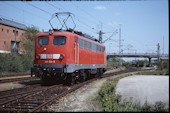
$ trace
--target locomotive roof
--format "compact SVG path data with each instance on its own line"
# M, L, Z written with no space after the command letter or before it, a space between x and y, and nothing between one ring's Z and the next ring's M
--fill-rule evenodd
M99 45L103 45L104 47L104 45L98 42L100 41L96 39L90 36L91 35L84 34L81 32L76 31L72 32L67 30L68 31L62 30L64 31L59 30L61 31L55 30L53 31L56 33L65 33L72 34L80 36L85 39L90 40L99 44ZM40 32L40 34L43 33L50 33L48 32ZM39 34L39 33L38 32L38 34Z
M61 33L72 34L80 36L82 38L86 39L90 41L92 41L100 45L105 46L102 44L98 42L100 41L94 38L88 36L90 35L84 34L82 35L76 32L72 32L63 30L64 31L59 30L61 31L55 31L54 29L54 33L59 33L60 34ZM45 34L50 32L39 32L38 35L41 35L42 33L46 33Z
M98 41L99 43L99 40L95 39L97 38L94 38L91 36L87 34L80 31L78 31L74 30L70 28L66 30L63 30L63 31L70 32L76 34L80 36L82 36L89 39L94 41ZM58 32L62 31L62 30L54 29L52 30L56 31L60 31Z

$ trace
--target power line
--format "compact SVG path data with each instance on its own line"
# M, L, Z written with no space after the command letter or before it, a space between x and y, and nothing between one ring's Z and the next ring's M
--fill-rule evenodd
M48 19L40 16L28 11L17 7L11 4L4 2L5 3L11 6L16 9L24 11L33 15L37 17L41 17L41 19L48 20ZM23 1L22 3L24 3ZM25 3L26 3L26 2L25 1Z
M89 13L87 12L83 9L78 6L71 1L69 2L73 4L73 5L81 10L90 16L91 16L98 20L98 19ZM99 22L101 23L100 19Z
M60 9L64 11L65 9L68 13L69 11L64 8L62 4L58 3L56 4L59 4L62 8L63 9Z
M17 7L13 5L6 2L4 2L5 4L10 6L18 10L24 11L29 13L33 15L35 14L32 13ZM21 21L17 19L17 20L3 15L0 15L10 20L14 20L20 23L22 22ZM23 25L25 23L32 26L32 24L24 21L23 23L22 21ZM38 26L33 25L36 27ZM37 15L36 15L34 16L39 16Z
M85 10L81 8L71 1L69 2L72 3L75 7L79 8L82 12L84 12L91 17L89 18L94 21L92 22L96 22L96 20L98 20L100 24L101 23L103 22L98 18L96 18L96 17ZM94 19L91 18L92 16ZM106 26L105 23L104 26ZM98 24L99 23L97 23L97 24ZM110 27L110 26L109 25L109 27ZM102 28L101 29L102 31Z
M91 30L94 30L94 28L85 23L81 21L76 17L75 18L76 20L82 24L88 27L91 32L94 32ZM60 10L63 10L59 8L54 5L53 5L48 2L45 2L51 6ZM67 11L66 8L65 10ZM80 26L79 24L78 26ZM62 5L61 4L61 6L62 6ZM63 9L64 9L64 8L63 7Z
M112 32L111 36L108 37L110 38L108 38L101 42L104 43L108 40L110 40L112 36L118 33L117 29L113 32ZM104 34L105 34L105 32L101 32Z
M34 5L29 3L30 2L25 2L28 4L33 7L38 9L46 13L47 15L48 13L51 17L51 13L48 12Z
M53 7L58 9L59 10L63 10L59 8L54 5L49 3L49 2L46 1L45 3L46 3Z
M35 16L40 17L40 19L49 20L46 18L43 17L45 16L40 16L31 12L24 10L25 11ZM24 5L24 3L28 5L30 5L25 2L22 2Z
M77 19L77 22L78 20L81 24L82 23L88 27L92 30L93 29L94 31L95 28L90 26L87 24L81 21L82 22L80 22L80 21L77 17L81 17L78 15L78 16L74 18ZM64 10L69 11L67 10L60 4L60 6L62 6Z

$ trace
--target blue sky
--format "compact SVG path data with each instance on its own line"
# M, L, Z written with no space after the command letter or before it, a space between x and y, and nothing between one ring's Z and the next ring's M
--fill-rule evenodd
M123 53L135 53L135 51L138 53L156 53L157 47L158 42L160 46L161 53L169 53L169 23L168 18L169 20L168 9L168 0L145 0L143 1L78 1L80 2L74 1L65 1L43 2L39 2L33 1L35 2L5 1L0 1L0 17L6 18L12 20L22 23L28 26L34 25L41 31L48 31L51 27L48 21L50 20L52 14L59 12L72 12L75 16L73 21L77 24L75 29L91 35L98 39L98 35L99 29L106 33L102 35L104 40L111 36L114 32L114 34L111 38L112 39L107 41L103 44L107 47L107 53L119 53L119 33L115 33L116 29L119 31L120 25L121 23L121 37L122 41L121 41ZM70 19L68 23L72 26ZM58 25L57 20L55 25Z

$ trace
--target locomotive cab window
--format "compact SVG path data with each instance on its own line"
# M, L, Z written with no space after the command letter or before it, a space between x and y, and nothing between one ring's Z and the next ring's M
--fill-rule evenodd
M53 40L53 44L56 45L65 45L66 43L66 37L64 36L55 36Z
M49 41L48 37L44 36L40 36L38 39L38 45L42 46L43 45L48 45L48 41Z

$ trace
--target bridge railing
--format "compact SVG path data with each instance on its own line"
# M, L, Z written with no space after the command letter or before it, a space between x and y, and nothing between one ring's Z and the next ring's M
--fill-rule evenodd
M108 55L116 55L114 56L118 55L116 56L123 55L140 55L138 56L143 55L141 56L145 55L152 56L157 56L158 54L156 53L120 53L122 54L116 53L105 53ZM169 57L169 54L159 54L160 58L161 57Z

